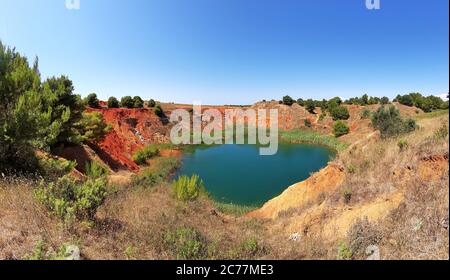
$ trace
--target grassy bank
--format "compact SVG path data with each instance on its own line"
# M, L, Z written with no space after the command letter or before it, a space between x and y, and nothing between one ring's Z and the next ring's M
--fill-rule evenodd
M295 143L300 144L300 143L317 145L327 147L332 149L338 152L345 150L349 145L340 141L336 138L332 136L320 134L320 133L312 131L298 130L292 130L290 131L280 131L280 136L281 140L291 143Z

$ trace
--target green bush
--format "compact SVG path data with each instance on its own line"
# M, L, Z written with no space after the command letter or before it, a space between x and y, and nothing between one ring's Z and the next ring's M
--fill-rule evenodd
M297 104L303 107L305 106L305 101L301 98L300 97L297 101Z
M284 96L282 101L284 105L290 106L294 104L295 103L295 99L294 101L290 96Z
M191 177L185 176L180 176L177 180L173 182L173 192L175 196L178 200L185 201L189 201L196 200L205 190L204 184L201 180L198 175L192 175Z
M142 97L136 96L134 97L133 98L133 107L136 108L143 108L144 106L144 101L140 98Z
M159 118L160 116L160 118L165 116L165 115L161 106L159 104L155 106L155 113Z
M35 192L37 199L43 203L49 210L52 213L58 217L66 221L73 221L74 219L85 220L93 220L94 217L97 210L102 204L107 196L106 183L106 179L103 178L94 180L90 179L80 183L68 176L64 176L56 181L48 184L41 182L40 186Z
M89 107L94 108L100 108L99 101L96 94L94 93L90 93L86 98L86 103Z
M101 140L108 133L112 130L112 126L108 125L103 118L103 114L99 112L84 112L80 121L74 124L74 126L78 132L78 142L97 142Z
M148 101L148 107L152 108L156 106L156 104L155 100L151 99Z
M120 106L120 104L116 97L110 97L107 102L108 108L119 108Z
M331 115L334 121L335 120L347 120L351 117L347 108L342 106L333 106L333 107L329 109Z
M315 102L311 99L308 99L305 103L305 107L308 112L312 114L315 114L315 110L316 106Z
M341 241L338 246L338 254L337 258L340 260L351 260L353 256L353 254L351 250L349 248L345 242Z
M374 128L379 130L381 134L382 138L394 137L404 133L408 133L414 131L417 127L416 122L412 119L403 120L401 116L399 110L395 106L391 106L387 108L383 106L378 109L372 116L372 124Z
M24 256L23 260L31 261L52 260L65 260L67 256L67 246L63 245L56 250L56 252L50 248L48 248L47 244L43 241L41 240L37 242L37 243L33 249L32 253Z
M347 124L341 121L337 121L334 126L333 128L333 132L335 136L336 137L340 137L349 133L350 131L350 130Z
M97 179L108 176L109 173L107 168L104 166L103 166L96 161L90 161L92 162L87 162L85 166L85 172L87 177L91 179Z
M313 127L312 126L312 124L310 120L309 119L305 119L304 121L304 125L309 128Z
M157 146L153 145L149 145L140 150L136 151L132 157L133 161L138 164L146 164L148 160L154 157L159 155L159 150Z
M134 101L132 97L130 96L125 96L121 98L120 106L124 108L128 108L129 109L134 108Z
M77 165L76 161L71 161L63 159L55 158L43 158L39 159L39 164L41 171L42 175L43 175L47 178L54 179L62 177L66 175L72 171Z
M364 109L361 113L361 119L366 119L370 118L371 112L370 110L366 109Z
M181 227L174 230L165 232L163 236L164 245L165 245L176 259L193 260L202 258L205 254L206 248L204 238L199 231L193 228L189 227Z
M401 152L402 151L403 151L407 149L409 145L407 141L403 139L402 139L398 141L398 144L397 144Z

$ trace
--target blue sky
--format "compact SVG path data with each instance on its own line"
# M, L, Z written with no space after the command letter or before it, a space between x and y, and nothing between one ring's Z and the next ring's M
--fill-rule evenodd
M449 74L448 0L381 0L381 10L366 10L365 0L99 0L80 0L81 10L66 10L64 0L0 0L0 39L30 57L39 56L42 76L66 74L74 81L76 92L84 95L95 91L103 100L110 96L137 95L158 100L189 103L200 100L205 104L249 104L262 99L278 99L287 94L295 98L327 98L338 96L345 98L364 94L389 97L410 92L439 95L448 92Z

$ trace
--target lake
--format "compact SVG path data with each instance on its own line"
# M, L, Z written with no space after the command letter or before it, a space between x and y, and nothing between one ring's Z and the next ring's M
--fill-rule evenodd
M198 174L203 181L209 194L216 200L220 202L252 206L259 206L282 193L288 187L306 179L313 173L323 168L336 154L332 151L325 148L311 145L280 143L278 153L273 156L259 156L259 145L231 145L209 146L199 146L184 154L181 166L176 176Z

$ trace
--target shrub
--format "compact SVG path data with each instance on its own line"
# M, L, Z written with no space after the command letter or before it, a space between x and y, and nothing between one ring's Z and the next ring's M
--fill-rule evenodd
M153 145L149 145L140 150L137 151L132 157L133 161L138 164L146 164L147 160L148 160L158 155L159 155L159 150L157 146Z
M202 258L204 255L206 250L204 243L204 238L199 231L193 228L189 227L180 227L173 231L168 231L163 234L163 239L165 247L166 246L176 259L193 260Z
M86 98L86 103L89 107L94 108L100 108L99 101L96 94L94 93L90 93Z
M79 142L96 142L101 140L105 135L111 131L112 127L105 122L103 118L103 114L99 112L84 112L80 121L75 124L75 126L78 131L79 135L77 136Z
M367 247L373 245L377 245L382 239L382 233L377 229L375 225L371 224L366 217L363 219L358 219L352 226L349 230L347 234L347 238L349 242L349 249L353 254L355 256L364 256Z
M351 202L352 196L352 190L349 188L345 188L342 192L343 197L344 201L345 204L349 204Z
M435 139L439 140L444 139L449 135L449 133L448 126L445 124L443 124L434 134Z
M294 104L295 103L295 99L294 101L290 96L284 96L282 101L284 105L290 106Z
M381 106L382 105L386 105L389 104L390 101L388 97L382 97L380 101Z
M399 140L397 144L401 152L402 151L403 151L407 149L409 145L407 141L403 139Z
M119 108L120 106L120 104L116 97L110 97L107 102L108 108Z
M97 179L108 176L108 169L104 166L103 166L96 161L90 161L92 162L87 162L85 166L85 172L87 177L91 179Z
M161 106L158 104L159 105L156 105L155 109L155 113L159 118L160 116L160 118L165 116Z
M303 107L305 106L305 101L301 98L300 97L297 101L297 104Z
M259 245L258 241L255 237L251 237L246 239L241 243L241 249L244 254L248 256L255 256L261 249Z
M321 113L319 117L319 121L323 121L327 115L325 114L327 113Z
M43 181L35 192L37 199L43 203L49 210L52 213L58 217L66 221L71 221L75 219L86 220L91 220L93 219L98 208L101 206L105 199L107 194L106 187L106 181L104 178L94 180L90 179L81 183L76 182L75 180L68 176L64 176L55 182L51 182L47 186Z
M156 185L161 183L168 178L179 165L181 161L177 158L173 157L165 157L163 158L159 158L155 159L155 163L151 167L144 170L137 175L133 177L132 184L134 186L139 186L147 188L148 187L152 187Z
M37 242L37 243L33 249L32 253L24 256L24 260L34 261L49 260L64 260L67 256L66 248L67 249L66 245L62 245L62 246L58 248L56 252L50 248L48 248L47 244L43 241L41 240Z
M144 101L140 98L142 97L136 96L133 99L133 107L136 108L143 108L144 106Z
M393 106L387 107L380 107L372 116L372 124L374 128L379 130L383 138L394 137L404 133L408 133L415 130L417 127L416 122L412 119L404 120L401 118L399 110Z
M356 172L356 169L354 165L350 164L347 168L348 173L353 174Z
M134 107L134 101L131 96L125 96L121 98L120 106L124 108L129 108L129 109Z
M155 100L151 99L148 101L148 107L152 108L156 106L156 104Z
M361 113L361 119L368 119L370 117L371 113L371 111L367 109L364 109Z
M333 132L336 137L340 137L349 133L350 131L350 130L347 124L341 121L337 121L334 126L333 131Z
M335 106L330 109L330 113L334 121L335 120L347 120L351 117L347 108L342 106Z
M315 114L315 110L316 106L314 105L316 105L314 101L312 99L308 99L305 103L306 110L310 113L313 114Z
M353 254L352 252L344 241L340 241L338 247L338 254L337 258L340 260L351 260L353 256Z
M42 176L43 174L46 178L53 179L59 178L64 176L71 172L77 165L76 161L71 161L63 159L53 158L43 158L39 159L39 165L41 170Z
M173 192L175 196L178 200L185 201L189 201L196 200L205 189L204 184L200 179L198 175L192 175L191 177L185 176L180 176L177 180L173 182Z
M304 121L304 125L309 128L313 127L312 126L312 124L310 120L309 119L305 119Z

